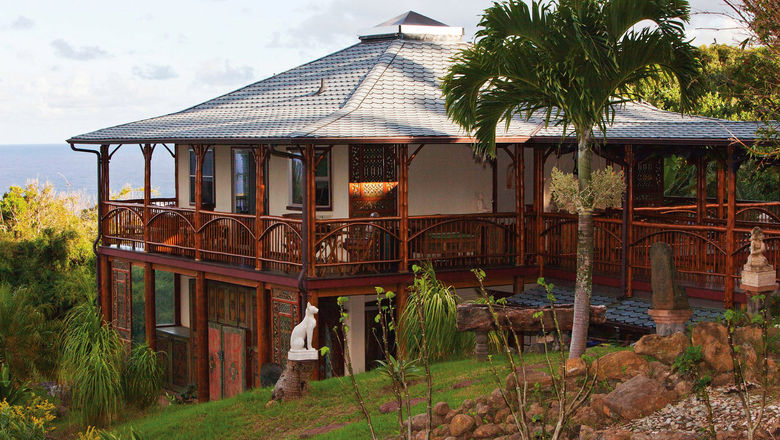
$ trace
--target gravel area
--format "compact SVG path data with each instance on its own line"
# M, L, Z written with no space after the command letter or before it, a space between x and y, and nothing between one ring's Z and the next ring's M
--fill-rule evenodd
M635 432L651 433L672 430L695 432L707 426L707 411L704 402L698 400L695 396L692 395L673 405L669 405L645 418L634 420L625 425L624 428ZM745 419L742 405L737 392L727 392L729 387L722 387L710 391L710 399L713 410L713 418L717 431L742 431L745 426ZM776 399L769 399L762 426L772 426L780 417L780 402ZM752 407L756 415L760 397L755 389L751 394Z

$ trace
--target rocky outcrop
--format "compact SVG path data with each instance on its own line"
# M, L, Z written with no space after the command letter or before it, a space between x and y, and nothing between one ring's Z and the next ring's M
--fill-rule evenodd
M701 345L704 359L707 366L713 371L718 373L731 371L733 368L733 364L728 343L728 332L726 328L723 324L712 322L701 322L694 326L692 332L691 341L694 346Z
M643 336L634 346L634 353L641 355L648 355L668 365L673 364L676 358L688 348L691 344L690 338L683 333L678 332L668 336L664 336L653 334Z
M601 410L605 416L611 418L618 417L624 420L630 420L646 416L662 408L676 399L676 393L667 390L662 383L642 375L637 375L631 379L618 385L615 389L603 398L603 403Z
M647 361L632 351L627 350L608 354L600 358L591 365L591 375L595 374L598 381L607 380L613 380L618 381L638 375L643 375L647 376L649 373L649 367Z

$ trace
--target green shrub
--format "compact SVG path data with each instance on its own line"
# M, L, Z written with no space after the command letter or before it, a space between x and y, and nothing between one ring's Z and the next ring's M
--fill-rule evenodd
M122 395L121 372L123 353L123 345L115 331L102 321L94 304L86 303L74 308L68 315L65 322L66 330L62 341L61 368L61 378L72 385L72 400L74 408L79 409L83 423L92 425L109 423L117 414L121 404Z
M149 407L159 397L162 387L163 375L164 371L156 353L145 343L134 346L122 372L122 384L125 400L141 408Z
M17 383L13 381L10 372L10 368L6 365L0 362L0 401L4 401L11 405L17 405L26 402L32 395L31 391L27 383Z
M47 321L44 307L35 305L34 294L27 288L13 288L7 284L0 284L0 361L8 367L10 376L17 380L32 380L41 374L45 375L51 371L56 360L56 352L50 342L53 338L53 324Z
M474 348L474 335L470 332L459 332L456 327L456 309L461 300L452 287L446 285L437 279L433 268L430 264L426 264L422 267L414 266L415 278L409 292L408 304L401 314L398 333L401 349L406 351L410 359L419 358L421 333L417 320L415 307L418 301L422 301L425 330L430 352L430 361L436 361L463 356Z
M54 419L54 405L47 401L37 397L28 405L11 405L4 400L0 400L0 440L44 440L48 431L51 429L50 424Z

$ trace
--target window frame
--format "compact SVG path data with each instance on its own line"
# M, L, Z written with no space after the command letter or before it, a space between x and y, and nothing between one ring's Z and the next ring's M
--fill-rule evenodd
M243 215L253 215L257 212L256 199L257 184L256 179L256 170L257 164L251 147L232 147L230 155L231 159L231 212ZM236 207L236 173L236 153L239 151L246 151L253 166L250 166L248 171L249 175L249 181L251 192L247 200L250 206L254 207L254 211L247 213L238 213ZM252 181L254 181L254 188L251 188Z
M197 170L192 167L194 151L194 148L189 147L188 163L189 171L188 179L189 201L189 205L195 207L195 195L194 191ZM211 147L206 153L204 157L206 159L211 152L212 162L212 174L210 177L212 181L211 189L211 202L216 207L216 152L214 147ZM207 175L204 173L202 185L205 181ZM205 192L203 198L205 204Z
M315 205L315 211L333 211L333 205L332 156L332 149L326 148L315 148L315 158L318 153L325 153L323 160L327 160L327 176L316 176L315 170L315 190L317 182L326 182L328 187L328 203L325 205ZM288 186L287 204L286 209L293 211L303 211L302 203L293 203L293 161L298 160L302 162L302 154L299 150L289 149L290 154L301 157L301 159L287 159L288 164L287 168L288 172L287 178Z

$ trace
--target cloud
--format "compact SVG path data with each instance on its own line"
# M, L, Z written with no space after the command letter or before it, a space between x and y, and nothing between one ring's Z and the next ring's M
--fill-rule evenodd
M178 75L172 68L170 65L160 65L148 64L144 66L134 66L132 69L132 74L142 79L153 80L165 80L177 77Z
M64 58L81 61L86 61L96 59L109 57L109 53L97 46L82 46L78 48L74 47L63 39L57 39L51 42L51 45L54 49L56 55Z
M198 80L208 85L229 86L242 85L252 79L254 75L254 69L246 65L233 67L228 60L224 60L224 66L221 62L214 60L203 65L197 75Z
M9 28L16 30L24 30L33 28L35 26L35 22L31 19L27 17L19 15L11 24Z

